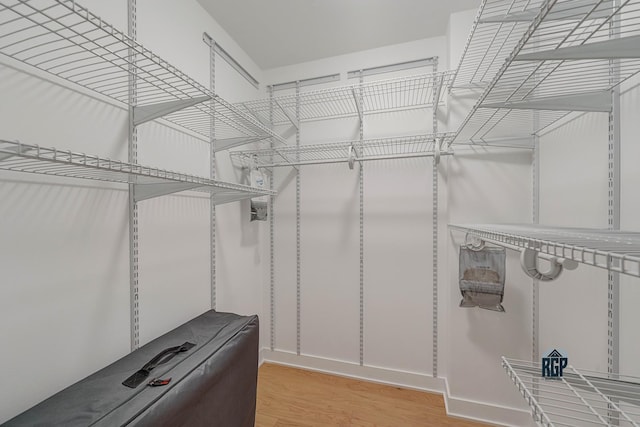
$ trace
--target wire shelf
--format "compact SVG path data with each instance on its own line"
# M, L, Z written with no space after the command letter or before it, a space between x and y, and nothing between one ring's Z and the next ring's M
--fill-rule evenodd
M609 0L546 0L540 7L537 15L460 127L455 142L480 141L496 137L531 135L549 126L571 111L610 112L612 107L610 90L640 72L640 2L624 0L618 5ZM521 123L527 116L533 119L523 128ZM533 112L539 112L535 121Z
M215 116L216 136L223 139L240 138L275 138L279 143L286 144L284 140L254 118L215 95L203 86L140 44L72 0L0 0L0 53L16 60L129 106L130 78L134 77L136 82L134 119L140 123L163 116L170 121L209 139L211 116Z
M449 155L450 151L439 151L439 147L443 145L454 136L453 132L434 135L430 134L405 136L399 137L349 141L304 145L297 149L293 147L288 147L281 149L265 149L231 152L232 159L243 166L268 168L274 167L334 163L341 163L376 160L384 160L417 157L430 157L436 155L436 151L441 155Z
M220 204L248 198L277 194L272 191L170 171L73 152L3 140L0 140L0 169L6 170L101 181L135 184L134 196L138 201L179 191L192 190L213 194L215 203Z
M534 421L543 427L564 426L586 427L593 426L640 426L640 378L582 370L578 370L570 365L565 368L561 378L541 378L541 363L502 358L502 364L507 373L531 408Z
M444 93L440 89L447 86L453 75L452 71L431 74L424 74L376 81L367 83L350 85L304 92L300 92L300 121L309 121L323 119L356 116L360 115L358 103L360 94L362 94L362 114L369 114L431 107L444 101ZM264 123L269 122L271 109L273 109L273 124L288 124L295 115L296 107L296 95L286 95L273 98L273 101L266 99L246 102L238 105L250 111Z
M449 224L450 228L462 231L487 242L512 249L518 249L529 248L544 254L559 258L563 258L633 276L640 277L640 233L636 232L615 231L592 229L568 228L531 225L513 225L475 224L453 225Z
M163 118L167 120L201 135L208 139L210 135L210 128L211 118L215 116L215 151L220 151L258 141L270 139L275 142L276 146L288 146L286 140L268 127L236 106L215 95L212 102L206 102L174 112Z
M535 17L543 0L483 0L477 14L459 64L450 85L450 89L469 88L486 88L506 59L516 46L517 42L528 27L531 20Z

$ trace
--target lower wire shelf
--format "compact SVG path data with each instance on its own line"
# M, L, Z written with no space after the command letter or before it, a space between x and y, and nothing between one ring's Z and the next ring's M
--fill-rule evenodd
M243 166L265 168L322 164L358 162L363 161L442 156L451 155L451 150L439 150L453 137L454 133L440 133L402 136L373 139L333 142L305 145L299 147L287 147L271 149L266 149L235 151L230 152L231 157L239 164Z
M541 374L542 363L502 358L502 365L531 409L533 419L542 427L561 426L587 427L592 426L640 426L640 378L613 374L609 374L577 369L570 365L565 368L562 377L554 378L543 378Z
M527 248L549 256L571 260L581 263L618 272L640 278L640 233L636 232L564 227L556 227L527 224L449 224L450 228L464 232L481 240L507 248L519 250Z
M0 140L0 169L14 171L93 180L134 184L134 200L138 201L182 191L190 190L210 193L214 195L214 204L220 204L267 195L275 195L277 192L234 183L226 182L109 159L84 154L10 141Z

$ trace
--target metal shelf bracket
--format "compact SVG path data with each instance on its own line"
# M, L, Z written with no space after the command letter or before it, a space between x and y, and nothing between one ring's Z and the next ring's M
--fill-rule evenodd
M134 126L137 126L141 124L181 110L210 100L212 96L203 96L194 98L166 102L141 106L133 106L133 116Z
M199 187L202 185L191 183L154 183L150 184L134 184L134 199L136 203L141 201L174 193L194 189Z
M570 95L564 95L530 99L522 101L517 101L497 103L481 103L480 108L487 108L525 110L540 110L563 111L607 112L610 112L612 107L610 91L599 91Z
M14 147L3 147L4 152L0 152L0 162L11 158L17 155L22 153L26 153L29 151L35 149L32 147L24 146L18 142L20 141L14 141L19 144Z
M271 138L271 135L265 134L264 135L249 137L239 137L220 139L216 139L214 143L214 150L215 152L227 150L234 147L260 141L266 139Z
M254 118L265 127L271 128L272 126L258 115L255 111L248 106L246 102L238 104L240 105Z
M355 88L352 88L352 93L354 101L358 114L360 122L364 121L363 120L363 113L361 103L357 94L356 93Z
M629 37L619 38L590 43L574 46L565 47L518 55L513 59L516 61L566 60L619 59L633 59L640 58L640 36L631 36Z
M278 100L274 98L273 101L275 104L283 113L295 128L296 130L299 129L299 120L292 116L290 112L285 109Z

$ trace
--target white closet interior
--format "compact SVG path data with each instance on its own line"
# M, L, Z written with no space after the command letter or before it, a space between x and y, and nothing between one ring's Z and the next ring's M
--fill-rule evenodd
M640 61L640 1L631 0L482 0L476 9L451 14L446 35L275 68L262 70L196 0L178 2L70 0L0 0L0 226L3 284L0 288L1 338L13 351L2 352L3 378L13 386L0 393L0 423L208 308L261 316L261 360L442 393L449 414L505 425L637 425L640 421L640 347L635 331L640 265L640 206L635 190L640 174L635 164ZM458 250L469 241L508 248L504 313L460 308ZM533 249L542 268L558 262L565 268L555 280L535 281L522 270L520 255ZM556 348L568 357L570 365L560 381L540 379L541 358ZM268 221L250 222L250 198L269 196ZM268 179L265 189L251 185L249 171L257 169ZM45 365L38 363L43 349L62 347Z

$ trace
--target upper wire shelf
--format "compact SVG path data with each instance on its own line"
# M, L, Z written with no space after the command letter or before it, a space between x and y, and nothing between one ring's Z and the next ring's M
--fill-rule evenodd
M440 147L444 145L453 137L453 133L429 134L374 139L346 141L306 145L299 147L288 147L280 149L267 149L236 151L230 152L232 159L244 166L269 168L273 167L336 163L343 163L376 160L384 160L417 157L428 157L451 154L451 151L440 151Z
M540 363L502 358L502 364L507 373L531 408L533 418L541 427L566 426L584 427L597 426L640 426L640 378L613 374L609 374L577 369L570 365L565 368L561 378L541 378L542 367Z
M249 198L275 194L275 192L239 184L231 183L145 166L73 152L10 141L0 140L0 169L49 175L93 180L134 184L134 197L136 201L187 190L206 192L214 195L214 204L221 204Z
M533 225L521 225L467 224L462 225L450 224L450 228L456 229L490 243L513 249L532 249L540 253L558 258L562 258L622 273L640 278L640 233L634 232L573 228L554 227Z
M299 98L300 107L299 116L299 121L309 121L322 119L346 117L385 112L431 107L443 102L444 94L441 88L446 87L454 73L448 71L438 73L417 75L381 80L370 82L304 92L300 91ZM263 123L269 123L272 116L274 125L287 124L295 120L297 99L294 94L252 101L236 105L245 108L257 117ZM360 107L360 97L362 97L362 111Z
M530 136L551 125L572 111L595 112L610 112L612 108L611 90L640 71L640 2L623 0L618 4L610 0L546 0L540 7L537 14L483 93L459 129L455 142L480 142L496 138Z
M244 138L260 139L273 138L278 142L286 145L285 141L257 120L219 97L166 61L72 0L0 0L0 53L21 62L122 103L130 105L130 95L134 98L134 120L135 124L162 117L209 139L211 118L215 117L216 138L223 140L216 145L223 147L237 145ZM135 90L130 94L131 81L135 79Z
M479 8L461 58L460 62L450 83L450 89L469 88L486 88L505 60L513 50L520 38L536 15L543 0L483 0Z

